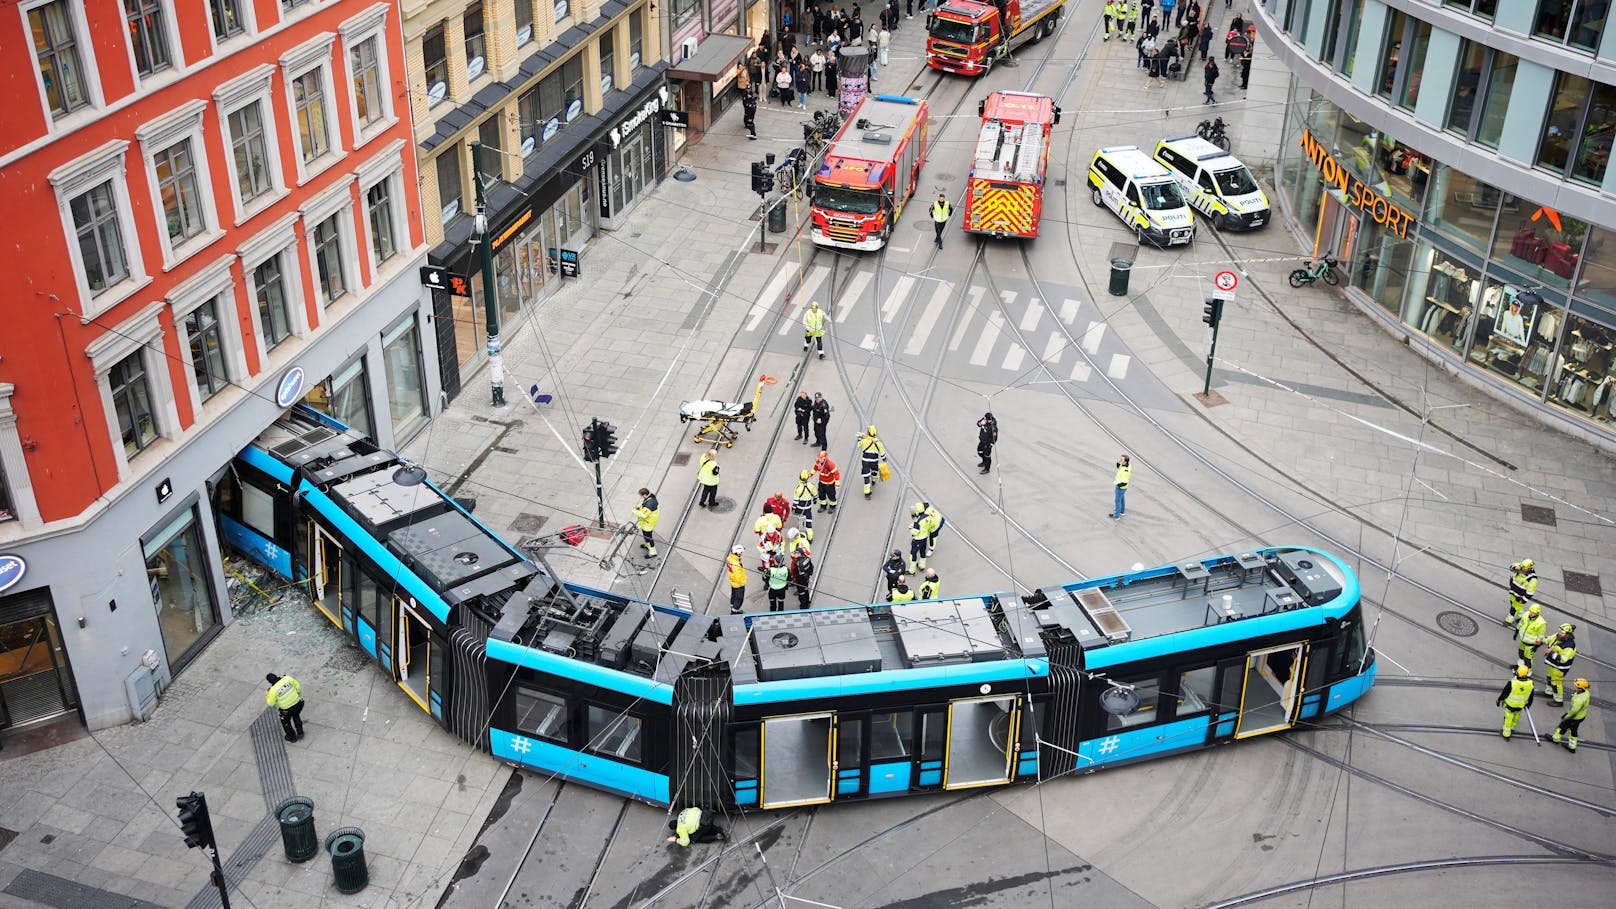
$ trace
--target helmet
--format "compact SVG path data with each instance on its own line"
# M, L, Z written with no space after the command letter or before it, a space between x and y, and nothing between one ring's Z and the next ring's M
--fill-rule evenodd
M810 305L809 305L811 309L819 307L820 303L816 300L817 301L811 301Z
M736 556L744 556L745 552L744 548L740 546L735 546L732 551L732 554Z
M1529 677L1531 672L1530 668L1525 665L1517 665L1516 672L1517 677L1524 679Z
M924 503L916 502L913 507L913 514L920 515L924 513L925 509Z
M1534 560L1530 558L1527 558L1520 561L1517 565L1523 570L1529 570L1533 569L1535 564Z
M794 527L788 529L785 535L788 540L795 539L799 534L799 530Z
M1537 616L1541 614L1542 609L1539 604L1533 603L1528 610L1528 614L1532 616Z
M810 479L812 475L812 472L808 470L803 470L800 474L800 480L806 481Z
M1590 682L1584 678L1575 679L1574 686L1577 690L1586 690L1590 688Z
M877 435L877 427L873 424L868 425L868 435L873 437Z
M1560 631L1567 634L1572 634L1575 630L1575 626L1570 623L1565 623L1560 626Z

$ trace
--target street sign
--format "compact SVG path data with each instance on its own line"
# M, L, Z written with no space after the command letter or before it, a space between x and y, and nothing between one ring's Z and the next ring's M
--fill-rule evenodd
M1223 300L1234 300L1234 293L1239 281L1238 275L1231 271L1225 270L1217 273L1214 277L1214 288L1213 297Z

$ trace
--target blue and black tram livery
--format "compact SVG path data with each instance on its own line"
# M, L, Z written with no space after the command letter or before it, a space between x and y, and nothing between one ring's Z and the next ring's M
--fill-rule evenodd
M242 452L215 495L225 537L234 547L306 589L319 610L445 728L512 764L650 802L767 809L1001 785L1090 771L1283 730L1352 704L1373 684L1377 664L1366 644L1356 575L1334 555L1304 547L1265 548L1020 593L717 617L565 583L480 523L464 506L385 452L324 416L298 407Z

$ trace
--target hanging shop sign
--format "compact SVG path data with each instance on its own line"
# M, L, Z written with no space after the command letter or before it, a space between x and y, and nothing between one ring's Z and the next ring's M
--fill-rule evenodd
M1324 183L1335 186L1349 203L1401 238L1407 238L1409 230L1415 222L1413 215L1364 183L1333 157L1325 146L1314 138L1310 131L1304 130L1298 143L1308 159L1319 172Z
M0 556L0 593L20 583L27 570L26 561L20 556L8 554Z
M624 137L630 134L649 118L661 111L669 99L668 89L664 85L659 87L657 95L649 99L636 110L626 117L609 131L609 138L613 149L618 147Z
M277 405L283 408L289 407L297 401L302 398L306 383L305 371L299 366L294 366L285 373L278 384L275 398Z

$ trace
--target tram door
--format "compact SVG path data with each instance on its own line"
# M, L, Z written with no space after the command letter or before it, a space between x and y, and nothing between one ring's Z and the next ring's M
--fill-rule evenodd
M943 786L946 790L1006 784L1013 778L1013 759L1020 715L1020 698L1014 695L971 698L952 701L948 709L947 747L944 760Z
M318 608L335 624L341 627L340 610L341 568L342 546L317 523L310 521L308 526L310 535L309 560L310 592Z
M396 610L395 661L395 677L400 687L424 710L428 710L431 659L429 627L416 611L412 603L395 597Z
M836 774L835 752L837 731L835 713L826 712L769 718L763 721L761 749L763 760L760 778L760 806L766 809L817 804L832 801Z
M1294 725L1299 701L1298 694L1305 667L1304 652L1305 644L1298 643L1249 652L1246 659L1240 710L1234 736L1238 739L1287 729Z

